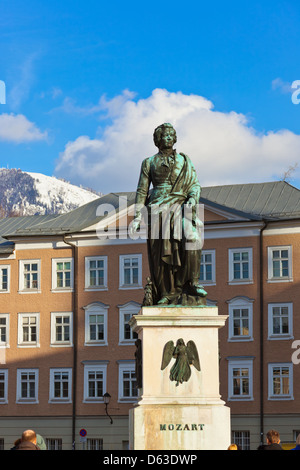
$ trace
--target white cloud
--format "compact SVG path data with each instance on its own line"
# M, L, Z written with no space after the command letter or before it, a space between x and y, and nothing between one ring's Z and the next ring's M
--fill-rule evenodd
M142 160L156 152L152 137L154 128L164 122L171 122L176 129L178 141L176 145L177 150L188 154L194 163L202 186L210 185L269 181L280 176L297 161L300 153L300 136L286 130L261 134L251 127L246 117L233 111L228 113L215 111L211 101L197 95L186 95L180 92L172 93L162 89L155 89L147 99L134 100L134 95L127 91L111 100L101 99L98 106L106 112L112 123L97 137L81 136L74 141L68 143L59 157L56 168L56 174L81 184L90 186L102 192L135 190Z
M42 132L37 128L35 124L27 119L24 115L20 114L16 115L3 113L4 114L0 114L0 141L6 141L16 143L21 143L37 141L44 140L47 138L47 132Z

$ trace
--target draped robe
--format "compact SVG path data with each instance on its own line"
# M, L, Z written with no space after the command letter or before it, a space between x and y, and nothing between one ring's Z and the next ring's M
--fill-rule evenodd
M136 207L146 206L148 210L148 236L147 240L149 265L154 291L154 304L163 297L167 297L171 300L183 291L188 282L198 282L200 274L201 248L186 250L186 238L183 230L178 234L178 224L176 224L178 213L172 213L168 221L169 237L163 237L163 220L162 211L167 207L181 207L192 197L198 205L201 189L193 164L187 155L181 153L179 154L174 150L172 156L167 158L160 153L146 159L142 162L140 175L136 195ZM188 224L187 220L181 217L182 223ZM161 215L157 218L157 208ZM153 189L149 190L152 183ZM153 216L155 212L155 221Z

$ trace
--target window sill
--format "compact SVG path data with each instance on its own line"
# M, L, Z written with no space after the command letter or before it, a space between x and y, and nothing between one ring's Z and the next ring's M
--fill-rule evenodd
M16 404L24 405L25 404L39 404L39 401L36 399L21 399L21 398L16 401Z
M283 282L287 283L289 282L293 282L293 278L271 278L267 279L267 282L270 283L278 283Z
M240 279L236 280L232 280L228 281L228 285L243 285L252 284L254 283L253 279Z
M29 289L25 290L26 289L22 290L18 290L18 293L21 294L40 294L41 292L41 290L39 289Z
M269 395L268 400L273 401L287 401L294 400L294 397L292 396L270 396Z
M51 291L53 293L70 293L74 292L74 289L72 288L52 288Z
M107 291L108 289L108 287L106 286L98 286L94 287L88 286L90 287L85 287L84 291L86 292L101 291Z
M279 340L293 340L294 338L294 336L289 334L283 335L285 334L280 334L276 335L272 335L268 336L268 340L274 341Z
M143 289L143 286L139 285L122 285L118 287L120 288L118 289L123 290L128 290L139 289Z
M254 398L250 396L244 397L237 397L231 396L233 397L228 397L228 401L239 402L243 401L247 402L250 401L254 401Z
M246 336L232 337L228 338L228 342L240 342L253 341L253 337L248 335Z

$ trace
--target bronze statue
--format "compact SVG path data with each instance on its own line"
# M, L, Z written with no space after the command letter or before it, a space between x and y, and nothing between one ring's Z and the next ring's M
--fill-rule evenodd
M190 365L194 365L194 367L200 372L200 363L199 359L196 344L192 341L188 341L187 345L185 345L184 340L181 338L177 340L176 347L173 341L168 341L164 347L161 368L162 371L167 367L173 357L177 360L172 367L170 373L170 381L176 381L176 387L180 383L187 382L191 375L191 370Z
M142 344L141 339L137 339L135 342L136 347L135 356L135 371L137 386L137 388L142 388Z
M135 218L131 225L131 230L134 234L140 227L143 213L142 209L146 207L148 227L148 235L147 239L149 264L152 284L152 299L153 305L205 305L207 293L199 283L201 254L201 237L200 230L203 225L197 214L201 188L193 165L188 156L182 153L177 153L173 147L177 140L176 132L171 124L165 123L156 128L154 132L154 143L158 147L159 152L143 161L136 193L136 207ZM149 189L152 183L153 188Z

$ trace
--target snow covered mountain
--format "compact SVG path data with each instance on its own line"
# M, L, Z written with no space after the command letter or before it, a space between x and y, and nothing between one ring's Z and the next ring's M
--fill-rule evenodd
M2 168L0 171L0 217L12 215L60 214L65 213L98 198L102 195L90 189L79 187L57 178L38 173L24 172L19 169L8 169Z

